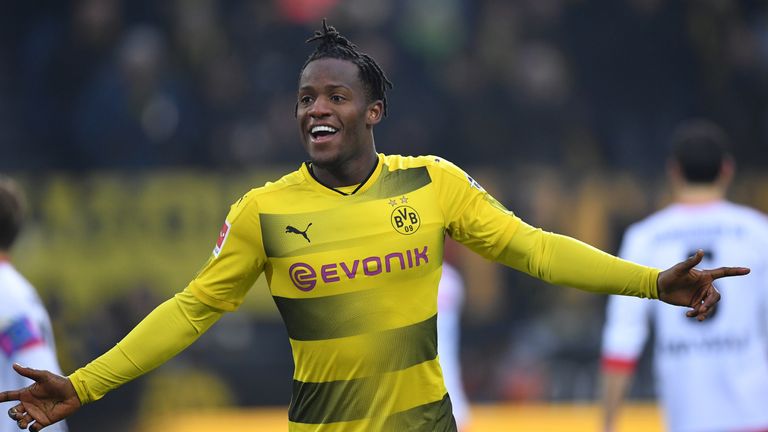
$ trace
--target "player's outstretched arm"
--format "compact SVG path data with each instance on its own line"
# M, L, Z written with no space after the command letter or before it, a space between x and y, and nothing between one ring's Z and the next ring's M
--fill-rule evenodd
M13 368L17 373L34 381L30 386L20 389L0 392L0 402L15 401L20 402L8 411L9 417L15 421L20 429L24 429L28 427L30 431L38 431L71 415L82 406L73 386L68 378L43 370L38 370L14 364Z
M681 306L687 306L693 308L685 314L690 317L695 317L700 321L704 320L711 312L713 307L720 299L720 294L713 284L714 280L725 277L746 275L750 272L750 268L738 267L722 267L714 269L701 270L693 268L700 263L704 255L703 251L699 250L696 254L660 273L658 277L658 292L660 300L670 304Z

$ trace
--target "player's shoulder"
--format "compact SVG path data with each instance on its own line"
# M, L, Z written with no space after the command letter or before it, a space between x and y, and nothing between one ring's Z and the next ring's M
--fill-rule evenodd
M425 167L433 178L440 178L446 176L468 181L471 183L475 181L467 175L467 173L455 164L448 160L442 157L434 155L406 156L400 155L384 155L384 162L390 170L417 168Z
M430 167L445 161L436 156L427 155L413 156L394 154L382 154L383 161L389 170L397 170L415 168Z
M268 181L262 186L251 189L247 194L251 199L256 199L263 196L273 194L279 194L285 192L285 190L305 183L306 181L300 170L295 170L273 181Z
M394 154L390 154L388 155L382 154L385 164L391 169L403 169L423 167L450 168L459 169L455 164L442 157L434 155L422 155L414 156Z
M669 206L653 213L629 225L627 229L627 233L638 233L666 227L670 220L677 219L678 214L674 208L674 206Z
M625 232L627 237L642 237L651 236L657 233L669 231L671 227L689 227L699 224L725 223L730 226L738 225L740 230L757 234L762 233L768 236L768 216L754 208L724 200L700 208L677 204L670 205L630 225Z
M661 232L668 230L671 226L676 224L678 216L674 209L670 206L657 211L639 220L628 225L624 232L622 244L627 245L642 245L649 241Z
M252 188L244 194L233 204L233 208L257 208L260 201L273 198L277 196L284 198L284 194L294 187L304 184L306 181L300 170L296 170L287 174L273 181L267 181L264 185Z
M13 266L8 263L0 263L0 284L3 288L3 296L5 301L0 302L7 306L12 306L17 309L22 309L29 306L30 303L36 303L37 295L36 291L29 281L16 270Z
M26 292L33 289L30 283L8 262L0 263L0 286L3 286L3 295L6 296L6 288L9 294L19 292Z
M751 233L762 236L766 239L768 239L768 215L752 207L740 204L729 202L727 202L723 205L727 206L729 214L725 217L729 220L737 221Z
M731 213L746 221L768 227L768 215L752 207L727 201L722 204L726 210Z

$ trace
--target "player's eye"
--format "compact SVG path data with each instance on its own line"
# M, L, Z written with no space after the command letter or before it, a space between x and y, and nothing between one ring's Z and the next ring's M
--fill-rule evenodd
M337 103L342 102L347 99L344 96L340 95L332 95L330 98L330 100Z
M312 97L308 95L304 95L299 98L299 104L302 106L307 106L312 103L313 99Z

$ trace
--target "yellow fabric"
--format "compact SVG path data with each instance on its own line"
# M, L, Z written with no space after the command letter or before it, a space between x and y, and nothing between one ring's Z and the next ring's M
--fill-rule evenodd
M636 264L608 254L575 239L562 235L546 232L521 222L511 240L498 256L498 261L518 270L553 284L565 285L597 293L627 295L654 299L658 299L657 281L660 270Z
M214 308L226 311L234 311L242 302L245 295L263 270L266 262L266 257L262 247L258 202L259 189L254 189L232 205L222 230L221 248L217 245L214 252L193 281L188 285L188 289L202 302Z
M193 342L214 323L221 317L222 313L202 303L188 290L184 290L159 306L141 322L121 341L114 347L84 367L77 370L69 376L81 402L85 404L99 399L109 391L155 368L181 351Z
M70 376L82 403L98 399L108 391L160 365L194 341L226 311L235 310L262 271L286 325L293 349L296 384L290 412L292 430L353 430L405 410L415 414L404 421L443 418L445 406L439 404L446 390L437 364L434 325L437 289L441 271L445 233L483 256L552 283L567 285L595 292L657 298L658 270L626 262L571 238L542 231L526 224L492 197L466 173L449 162L433 156L411 157L379 155L379 163L370 178L352 195L342 195L316 182L304 166L279 180L248 192L231 207L214 253L184 291L155 310L116 347ZM385 399L377 397L383 385L389 390Z
M441 161L443 170L431 170L430 173L437 177L447 225L447 231L451 237L483 256L550 283L569 286L598 293L627 295L658 299L657 280L660 270L632 263L610 255L575 239L534 228L522 221L497 201L461 169L445 161Z
M452 204L441 202L436 180L445 162L432 157L411 158L379 155L378 165L368 180L352 195L343 195L320 184L312 177L305 165L275 182L250 191L232 207L226 218L226 232L222 246L189 285L190 289L202 302L230 311L241 304L250 284L263 271L288 328L295 364L294 379L307 385L323 384L313 398L325 401L338 411L328 417L345 418L344 405L369 407L360 415L385 418L396 411L440 401L446 393L439 368L423 366L435 363L436 345L433 340L437 287L440 278L446 225L444 215ZM385 385L393 387L392 399L380 400L370 394ZM344 385L355 386L359 379L365 379L367 384L352 396L343 390ZM426 383L421 391L411 393L409 382ZM304 282L297 280L295 266L306 272ZM470 183L465 179L449 186L465 189ZM295 396L300 400L310 393L301 389ZM349 395L350 400L336 400L336 394ZM448 190L446 197L458 194ZM352 398L369 401L362 404Z
M372 417L359 420L332 422L320 425L294 422L289 422L289 431L294 432L355 432L388 431L385 424L388 414L395 412L402 412L421 405L425 399L430 400L439 400L443 398L447 391L443 385L435 386L434 381L438 379L442 382L442 372L438 358L407 369L398 374L388 375L380 382L376 392L377 404L386 408Z

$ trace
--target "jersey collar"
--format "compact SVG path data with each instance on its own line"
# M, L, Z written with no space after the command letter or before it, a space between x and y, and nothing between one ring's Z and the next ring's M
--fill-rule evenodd
M323 193L338 196L346 196L361 195L371 187L377 180L381 173L384 159L384 155L377 153L377 160L376 164L363 182L351 191L347 192L339 189L327 186L318 181L312 173L310 166L310 162L304 162L301 167L300 170L302 174L310 185L316 190L320 191Z

